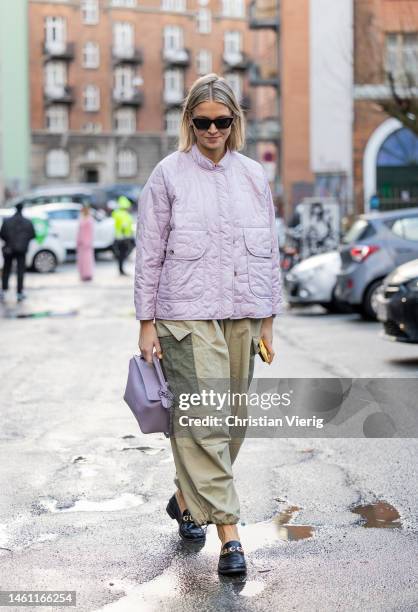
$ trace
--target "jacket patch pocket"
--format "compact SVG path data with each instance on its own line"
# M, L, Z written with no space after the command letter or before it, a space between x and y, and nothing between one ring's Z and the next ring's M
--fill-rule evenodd
M170 232L167 243L165 258L161 273L157 297L162 301L190 301L195 300L202 296L205 288L205 254L208 244L208 232L204 230L195 230L175 229Z
M271 232L270 228L263 228L254 227L250 228L244 228L244 235L247 255L248 271L249 287L251 291L256 297L265 298L272 298L272 257Z

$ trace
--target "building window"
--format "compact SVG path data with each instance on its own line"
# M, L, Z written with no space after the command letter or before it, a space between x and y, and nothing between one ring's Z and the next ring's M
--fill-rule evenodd
M100 89L95 85L89 85L84 88L83 93L83 107L85 111L90 112L95 112L99 111L100 107Z
M128 149L124 149L117 152L117 173L118 177L123 178L134 178L137 174L138 166L137 161L137 157L136 153L132 150Z
M418 33L391 33L386 35L385 48L386 55L385 62L385 70L392 75L397 85L409 86L418 84Z
M134 54L134 43L135 39L134 34L134 28L133 24L126 22L118 22L114 24L113 33L113 51L115 56L120 57L132 57Z
M114 121L115 131L120 134L132 134L136 132L136 113L135 109L131 108L123 108L116 110L114 116Z
M241 57L241 32L237 31L229 31L224 33L224 52L225 56L229 57L232 59L236 58Z
M98 0L81 0L81 9L82 13L83 23L89 25L94 25L98 24L99 20L99 4Z
M197 28L199 33L203 34L207 34L211 33L211 13L210 9L204 8L199 8L197 15Z
M167 100L175 99L180 101L184 94L184 72L180 69L177 68L175 69L166 70L164 74L164 89L165 95Z
M53 149L48 152L46 158L46 176L52 178L63 178L69 176L69 168L70 164L68 152L62 149Z
M99 68L100 62L100 48L98 43L92 42L86 42L83 48L83 67L87 69L95 69Z
M228 83L233 91L239 103L242 97L242 78L241 74L234 72L236 73L229 73L225 75L225 78Z
M161 7L162 10L178 12L182 12L186 10L186 0L162 0Z
M178 136L180 126L181 118L181 110L173 109L166 112L165 119L165 130L167 135L174 136Z
M134 94L134 87L135 71L132 67L128 66L120 66L115 69L114 76L114 93L116 98L121 99L131 99Z
M137 0L111 0L111 6L113 7L134 8L137 6Z
M212 72L212 55L210 51L202 49L198 51L196 58L197 68L197 73L200 75L204 75Z
M46 109L46 127L48 131L56 133L62 133L68 131L69 123L68 112L68 108L63 105L53 105Z
M66 22L64 18L60 17L52 17L50 16L45 18L44 26L45 44L46 49L53 52L61 52L65 51L66 43Z
M164 50L167 52L173 52L183 49L183 29L179 26L174 26L170 25L164 27Z
M222 13L224 17L245 17L245 6L243 0L222 0Z
M54 96L62 95L64 93L67 82L67 68L65 62L55 61L45 63L44 72L45 92L53 97Z

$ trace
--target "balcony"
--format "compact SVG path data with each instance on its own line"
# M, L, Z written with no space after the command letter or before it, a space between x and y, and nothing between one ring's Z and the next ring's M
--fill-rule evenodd
M144 96L143 91L138 88L134 87L128 91L123 91L113 90L113 103L115 108L126 107L134 107L138 108L142 106L144 102Z
M126 64L137 65L143 63L143 52L142 48L132 47L113 47L112 52L112 62L114 67L121 64Z
M277 70L273 67L264 64L261 68L258 64L253 63L249 70L249 84L254 87L261 86L270 86L279 88L280 84L280 79Z
M162 53L162 57L165 64L165 68L168 68L172 66L181 67L186 67L190 65L190 49L181 48L179 49L163 49Z
M180 91L170 90L164 90L163 95L163 101L166 107L176 107L181 106L184 100L184 93Z
M57 59L62 60L70 61L74 60L75 56L75 43L55 42L44 42L42 46L42 50L44 58L44 62Z
M67 86L59 86L51 87L45 86L44 93L44 102L46 106L57 103L64 104L73 104L75 100L73 87Z
M234 53L224 53L222 57L224 62L223 71L226 72L233 70L246 70L250 66L250 62L249 58L246 53L242 52L236 52Z
M250 3L249 10L249 29L262 29L269 28L278 31L280 26L278 0L254 0Z

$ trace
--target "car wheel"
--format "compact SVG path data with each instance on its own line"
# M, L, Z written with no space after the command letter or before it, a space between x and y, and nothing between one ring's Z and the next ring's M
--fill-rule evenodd
M383 282L383 279L378 279L370 284L366 290L363 299L361 313L364 318L370 320L377 320L377 295Z
M33 268L36 272L41 273L49 273L54 271L57 265L57 259L53 252L47 250L43 250L38 252L35 256L33 260Z

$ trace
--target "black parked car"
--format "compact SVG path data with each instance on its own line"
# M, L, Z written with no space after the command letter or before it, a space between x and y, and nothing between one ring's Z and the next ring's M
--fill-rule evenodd
M379 320L383 322L385 336L389 339L404 342L418 343L418 258L398 267L390 274L385 279L380 293L377 297L377 315Z

